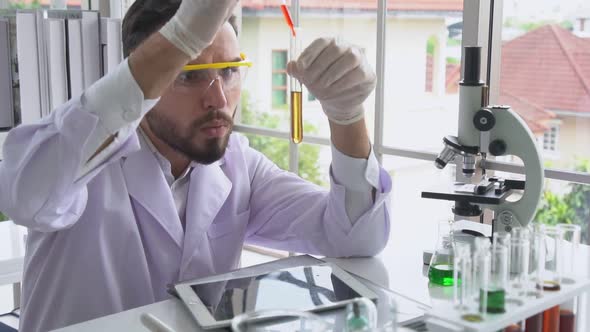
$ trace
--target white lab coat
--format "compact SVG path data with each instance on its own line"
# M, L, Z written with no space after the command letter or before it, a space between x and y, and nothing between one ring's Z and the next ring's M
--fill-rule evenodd
M120 137L115 151L82 177L77 176L85 160L83 150L98 122L98 117L86 110L79 97L60 107L36 124L19 126L8 135L4 149L4 161L0 163L0 210L8 214L16 223L29 228L24 274L21 331L45 331L167 299L166 285L181 280L225 272L238 268L242 246L245 242L284 250L330 256L372 256L384 248L389 235L389 218L386 203L392 184L389 175L381 168L374 203L354 224L349 220L345 208L345 188L332 180L329 192L279 168L260 153L250 148L244 136L232 134L224 158L210 165L200 165L191 172L186 209L186 228L184 232L168 185L153 153L147 148L141 148L136 132Z

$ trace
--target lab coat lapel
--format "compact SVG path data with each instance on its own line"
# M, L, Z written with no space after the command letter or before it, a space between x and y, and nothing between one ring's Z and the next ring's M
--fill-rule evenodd
M124 161L123 170L129 194L150 213L177 245L177 246L182 249L183 233L182 226L175 206L171 191L164 177L164 175L153 153L147 149L143 149L133 154Z
M207 236L206 232L228 197L232 187L232 183L223 172L221 165L224 159L210 165L199 165L192 171L187 202L186 215L186 230L181 270L181 273L187 269L190 264L192 259L199 254L199 248L204 242Z

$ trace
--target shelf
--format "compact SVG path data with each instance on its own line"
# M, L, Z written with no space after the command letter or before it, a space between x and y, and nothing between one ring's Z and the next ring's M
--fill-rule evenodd
M483 322L475 323L465 321L460 317L467 312L459 312L454 309L452 301L447 295L447 300L438 301L427 314L427 321L432 331L465 331L494 332L502 329L511 324L517 323L557 305L563 304L568 301L590 289L590 280L584 279L577 279L572 284L562 284L561 290L552 292L545 291L542 297L537 299L530 297L525 299L524 304L520 305L511 300L518 298L507 296L506 313L502 314L488 314ZM432 292L447 293L452 293L452 287L444 287L450 288L450 292L442 287L433 287Z

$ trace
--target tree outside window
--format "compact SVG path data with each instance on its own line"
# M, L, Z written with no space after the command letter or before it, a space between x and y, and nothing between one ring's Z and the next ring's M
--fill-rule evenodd
M253 135L247 134L250 146L256 150L262 153L281 168L287 170L289 166L289 141L260 135ZM327 181L323 176L321 168L318 161L320 156L320 147L315 145L303 144L300 147L298 168L299 166L299 175L303 178L320 186L327 187ZM247 92L242 91L241 118L243 124L254 124L271 129L278 129L280 124L288 120L278 114L273 114L266 112L260 112L256 110L256 105L252 103ZM317 134L318 128L307 122L304 122L304 126L309 132ZM289 115L285 113L285 117Z
M540 206L535 217L535 222L550 225L555 225L559 223L574 224L581 226L581 242L585 244L590 244L590 231L589 227L590 205L590 186L576 183L570 183L564 191L556 191L547 186L543 194ZM582 159L577 162L576 171L586 173L590 172L590 159Z

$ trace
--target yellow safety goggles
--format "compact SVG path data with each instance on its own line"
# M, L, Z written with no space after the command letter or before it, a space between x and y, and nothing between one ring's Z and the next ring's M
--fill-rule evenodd
M245 53L240 53L241 61L235 62L225 62L205 64L187 65L183 67L183 71L190 71L206 69L223 69L233 67L250 67L254 64L251 61L247 60Z
M252 62L248 60L242 52L240 55L241 61L233 62L225 62L204 64L188 65L184 66L182 71L175 80L175 86L180 89L184 89L192 93L199 89L204 94L217 80L221 83L223 90L226 92L239 86L246 75L247 68L252 67Z

